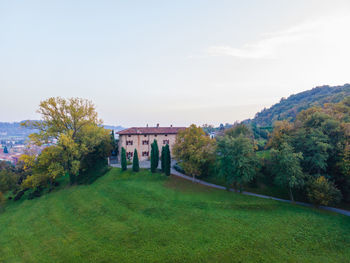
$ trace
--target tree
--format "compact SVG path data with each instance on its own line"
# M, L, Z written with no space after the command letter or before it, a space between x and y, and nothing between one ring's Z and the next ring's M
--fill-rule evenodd
M166 146L164 148L164 173L168 176L170 176L171 170L171 156L170 149L168 144L166 144Z
M162 146L161 157L161 168L162 172L165 172L165 146Z
M310 179L309 185L307 190L307 194L309 201L317 206L322 205L326 206L338 203L341 199L341 193L335 186L333 182L329 181L323 176L319 176L318 178L311 180Z
M158 145L156 140L155 139L151 146L151 172L154 173L155 173L159 164L159 152Z
M219 171L220 175L224 178L228 189L232 184L235 188L239 188L241 192L244 184L252 180L256 172L257 163L257 159L254 151L254 147L251 140L242 134L237 137L233 137L229 135L225 135L224 137L218 139L217 150L217 156Z
M292 194L292 189L304 186L304 179L305 177L303 173L302 169L300 165L300 161L302 160L302 153L294 153L294 149L287 143L282 143L279 150L272 149L271 153L273 162L272 165L272 171L275 177L275 183L280 186L288 188L291 201L295 202L294 201L293 192Z
M8 149L6 145L3 150L3 153L7 154L8 153Z
M121 152L121 165L122 171L126 171L127 169L127 162L126 155L126 151L124 147L122 147Z
M253 134L250 128L244 124L236 124L231 128L230 128L225 131L225 135L235 138L241 136L245 137L250 138L253 140Z
M111 130L111 139L110 137L111 141L111 148L112 148L111 152L111 156L115 156L116 154L116 142L115 137L114 130Z
M137 149L135 149L134 152L133 157L133 161L132 168L134 172L138 172L140 168L139 166L139 162Z
M26 162L26 166L31 166L32 173L23 181L22 186L25 188L31 188L44 187L53 183L58 176L64 176L65 172L64 168L62 164L63 163L64 155L62 151L59 147L51 146L46 148L42 151L40 155L36 156L25 156L21 159Z
M109 132L100 126L102 122L98 117L94 106L91 101L78 98L65 99L58 97L50 98L41 102L38 111L42 116L42 121L28 122L24 125L30 126L39 130L39 132L30 135L31 140L38 145L48 141L53 138L57 139L56 150L60 151L60 157L59 170L63 167L64 173L69 175L71 184L75 183L78 175L82 168L82 160L88 155L96 151L103 152L102 156L108 156L111 150L110 144L105 144L105 141L109 141ZM52 168L55 164L47 163ZM57 161L51 161L57 163Z
M173 149L173 153L177 161L181 161L185 173L193 177L193 182L195 179L195 177L204 176L208 175L211 168L215 162L215 141L209 138L200 127L195 126L197 125L192 124L189 128L179 132Z
M1 170L0 171L0 192L4 193L4 194L8 191L15 190L15 187L16 189L19 178L19 174L16 173L12 171L4 169L3 169Z

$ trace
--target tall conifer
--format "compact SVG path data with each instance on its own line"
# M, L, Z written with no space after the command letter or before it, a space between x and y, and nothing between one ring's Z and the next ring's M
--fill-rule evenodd
M164 148L164 171L167 176L170 176L171 168L171 155L169 145L167 144Z
M132 168L134 172L138 172L140 168L139 166L139 162L137 149L134 150L133 161Z
M126 151L124 147L122 147L121 154L121 165L122 171L126 171L127 169L127 164L126 155Z
M156 172L155 159L156 158L155 155L155 146L154 141L151 145L151 171L152 173Z
M162 172L165 172L165 156L166 158L165 153L165 148L166 147L162 146L161 157L161 168Z

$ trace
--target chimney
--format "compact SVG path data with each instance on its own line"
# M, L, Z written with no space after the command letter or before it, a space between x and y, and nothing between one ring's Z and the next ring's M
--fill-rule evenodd
M157 123L157 128L159 128L159 123Z
M146 126L148 129L148 124Z
M172 128L173 126L171 123L170 127Z

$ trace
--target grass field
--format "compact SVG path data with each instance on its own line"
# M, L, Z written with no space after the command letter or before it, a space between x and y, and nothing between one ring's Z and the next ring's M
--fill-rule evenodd
M143 170L137 174L128 171L123 173L115 167L91 185L66 187L36 199L8 203L5 211L0 214L0 262L318 262L350 262L350 218L324 211L277 202L208 188L174 177L169 178Z

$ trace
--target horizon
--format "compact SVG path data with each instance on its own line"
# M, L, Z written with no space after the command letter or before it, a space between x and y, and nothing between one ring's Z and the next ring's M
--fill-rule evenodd
M350 56L350 37L347 33L350 23L350 2L345 0L331 1L277 1L268 0L262 1L191 1L165 2L154 1L147 3L140 1L127 2L93 1L75 2L65 1L33 1L26 3L14 0L0 3L0 84L3 98L0 107L0 122L17 122L29 119L41 119L36 112L41 101L51 97L79 97L91 100L105 125L128 127L160 124L162 126L188 126L193 123L198 125L209 124L217 125L253 118L256 113L277 103L282 98L323 85L336 86L350 82L347 66Z

